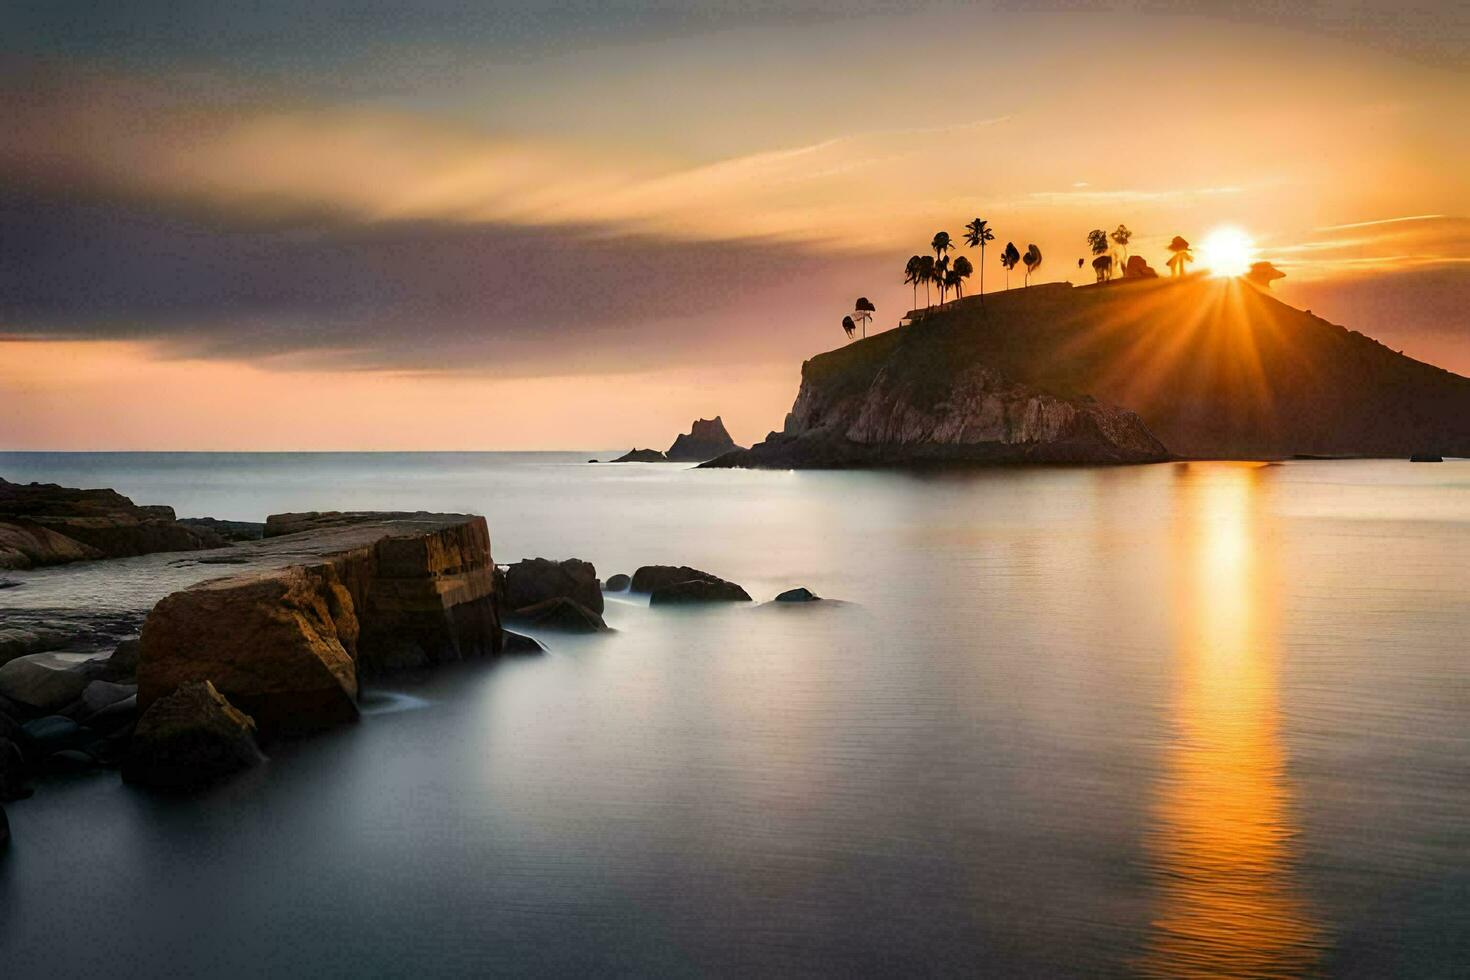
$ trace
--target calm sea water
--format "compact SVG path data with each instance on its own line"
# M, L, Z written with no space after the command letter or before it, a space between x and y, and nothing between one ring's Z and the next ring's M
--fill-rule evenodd
M190 514L254 520L283 509L463 509L489 517L496 558L583 556L606 575L656 561L694 564L742 582L759 600L800 584L840 603L663 611L626 598L609 601L610 637L549 637L549 654L404 677L373 693L361 725L275 750L271 764L196 801L158 800L106 776L59 779L8 810L18 843L0 863L0 960L6 975L821 974L1465 975L1470 949L1470 461L1421 466L1389 461L1186 464L1104 469L1008 469L959 474L707 472L658 465L585 466L586 454L0 455L0 476L107 487Z

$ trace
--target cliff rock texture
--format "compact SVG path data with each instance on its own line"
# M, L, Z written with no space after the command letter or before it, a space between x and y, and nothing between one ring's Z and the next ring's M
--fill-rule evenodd
M784 429L749 451L729 453L706 466L789 466L908 465L944 461L1139 462L1177 456L1201 458L1281 457L1296 454L1407 456L1416 452L1470 455L1470 380L1394 352L1371 339L1286 305L1241 281L1193 277L1187 280L1137 279L1095 288L1049 284L961 300L919 317L912 324L816 357L803 364L801 390Z
M177 521L171 507L135 505L129 498L108 489L74 489L51 484L14 484L0 478L0 569L23 569L89 559L137 556L156 552L196 550L221 546L225 540L208 528L187 526Z
M164 597L149 613L142 627L138 669L140 710L189 682L209 680L232 703L253 717L265 736L321 728L356 718L359 672L430 664L500 651L502 643L488 533L483 517L441 515L341 514L272 516L267 527L292 527L291 536L271 535L262 544L290 545L297 564L203 582Z

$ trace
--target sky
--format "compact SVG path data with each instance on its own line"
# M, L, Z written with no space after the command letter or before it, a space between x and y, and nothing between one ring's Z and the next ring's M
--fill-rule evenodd
M934 234L984 216L1003 243L1038 244L1046 258L1035 280L1076 280L1088 229L1128 224L1134 251L1161 268L1175 233L1197 242L1222 225L1242 228L1287 276L1272 287L1279 297L1418 357L1470 375L1470 7L1462 3L1154 3L675 2L487 3L53 3L10 0L0 18L0 449L603 449L666 445L695 418L719 414L743 444L779 427L797 391L801 360L842 343L840 319L863 294L879 307L872 329L889 329L914 302L901 270ZM993 247L982 263L987 291L1008 285Z

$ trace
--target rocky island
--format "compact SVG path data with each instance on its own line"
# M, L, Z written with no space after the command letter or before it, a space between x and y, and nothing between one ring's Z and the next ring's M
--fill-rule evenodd
M803 365L800 391L783 429L749 450L732 452L703 465L715 467L826 467L967 462L1133 463L1171 458L1285 457L1295 454L1407 456L1415 453L1470 454L1470 380L1392 351L1372 339L1286 305L1242 281L1193 278L1183 281L1140 279L1105 288L1047 284L958 301L914 317L910 324L812 358Z
M690 462L701 463L742 448L735 443L725 428L721 417L717 415L712 419L697 419L692 423L690 432L678 436L668 450L662 453L651 449L635 449L611 462Z

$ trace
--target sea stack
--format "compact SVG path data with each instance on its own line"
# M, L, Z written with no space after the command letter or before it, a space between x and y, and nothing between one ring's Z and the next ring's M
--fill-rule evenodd
M665 454L666 459L675 462L704 462L740 448L732 439L724 425L721 417L717 415L712 419L698 419L693 422L689 433L679 435Z

